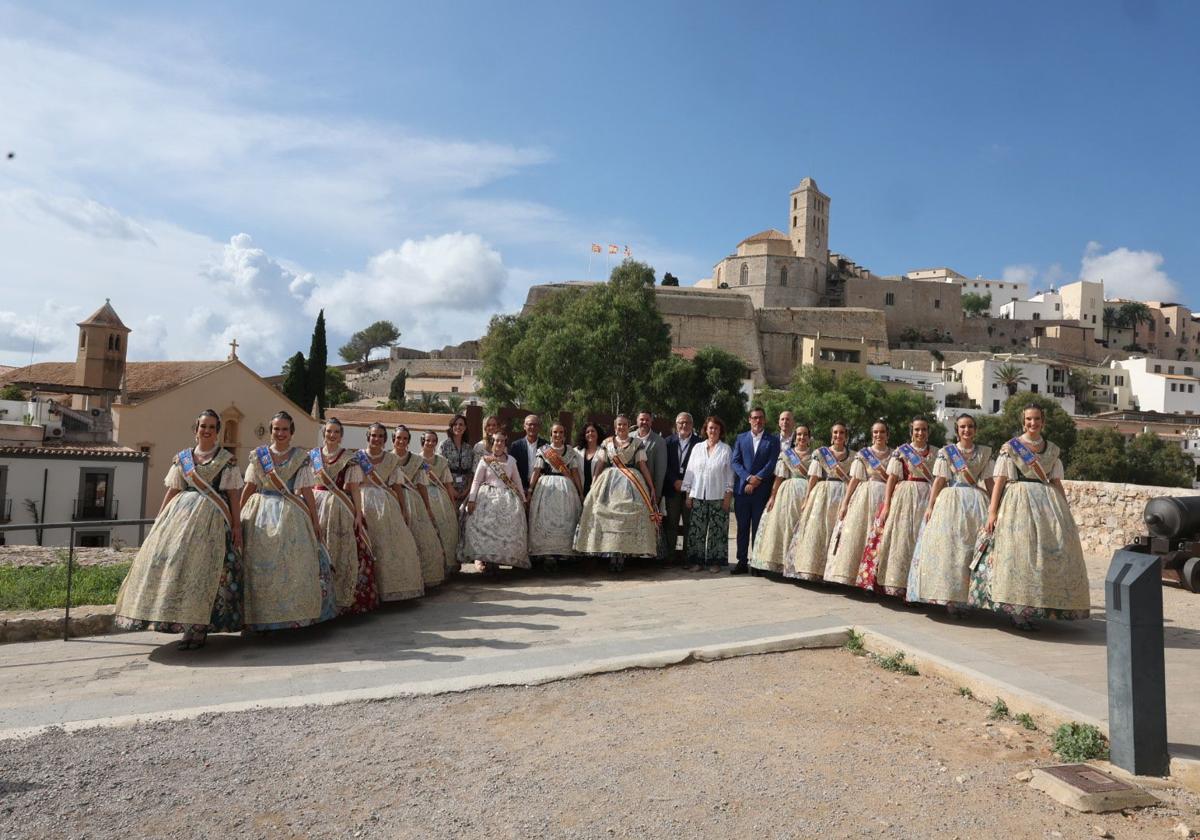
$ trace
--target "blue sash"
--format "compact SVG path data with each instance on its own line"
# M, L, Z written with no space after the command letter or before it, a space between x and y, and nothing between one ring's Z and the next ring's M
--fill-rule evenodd
M1048 483L1049 479L1036 454L1016 436L1008 441L1009 448L1021 459L1024 464L1035 472L1041 482Z
M930 480L931 476L926 461L927 459L919 455L910 443L906 443L899 446L896 450L900 455L909 465L913 472L919 471L926 480Z
M803 466L803 459L798 455L793 447L789 446L782 450L787 458L789 464L793 469L800 470Z
M838 480L846 480L846 475L835 455L829 447L819 447L818 453L827 473L833 473L838 476Z
M192 450L184 449L176 457L184 476L200 494L217 507L223 518L228 529L232 532L233 524L232 513L228 504L213 487L204 480L197 471Z
M309 451L309 457L311 466L314 472L321 472L324 468L323 456L321 448L317 447Z
M872 448L868 446L861 449L858 453L872 470L876 472L881 477L886 480L886 472L881 461L875 454Z
M954 444L948 444L942 450L946 455L954 471L958 474L963 475L968 482L972 485L976 485L977 481L969 469L966 458L958 447Z

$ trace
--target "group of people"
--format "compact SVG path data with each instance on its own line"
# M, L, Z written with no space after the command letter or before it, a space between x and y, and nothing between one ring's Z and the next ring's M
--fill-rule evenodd
M483 441L468 443L466 417L455 415L440 446L436 432L423 433L417 452L404 425L390 432L381 423L370 426L363 450L342 448L342 423L332 418L323 425L323 446L309 450L291 445L296 425L285 411L270 423L271 444L256 449L243 473L219 442L221 421L210 409L195 420L195 446L178 452L168 473L164 501L117 597L118 626L183 634L181 649L202 648L209 632L264 631L300 627L422 596L470 563L486 575L501 567L555 566L566 558L595 555L619 571L631 556L683 563L694 572L777 573L784 578L825 581L948 608L955 615L973 607L1005 613L1023 629L1035 618L1079 619L1088 615L1088 583L1080 543L1064 494L1057 446L1041 437L1044 415L1035 404L1025 409L1023 431L996 452L974 443L975 422L968 414L957 418L957 443L933 448L925 419L912 420L909 441L891 450L886 422L872 424L870 445L853 453L846 424L833 424L829 446L814 447L812 430L785 411L778 416L779 436L766 431L766 412L755 406L747 430L728 445L723 420L709 415L696 432L694 418L686 412L675 417L675 432L665 438L653 431L650 412L616 416L612 435L589 421L572 448L564 426L555 422L546 441L537 415L525 417L523 438L510 442L497 417L485 418ZM736 563L728 563L729 513L736 517Z

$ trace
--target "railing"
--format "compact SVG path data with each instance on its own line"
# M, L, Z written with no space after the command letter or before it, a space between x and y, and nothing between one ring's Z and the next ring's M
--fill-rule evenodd
M125 526L139 526L152 525L156 519L153 518L123 520L115 519L89 520L86 526L79 525L74 522L66 523L32 523L0 525L0 534L22 531L37 531L39 542L43 531L66 529L70 529L68 559L66 600L63 621L63 640L67 641L69 637L69 623L71 603L76 529L92 530L98 527L109 528Z
M112 519L119 519L119 499L113 499L111 511L103 508L87 505L86 500L74 499L71 518L78 521L83 520L88 521Z

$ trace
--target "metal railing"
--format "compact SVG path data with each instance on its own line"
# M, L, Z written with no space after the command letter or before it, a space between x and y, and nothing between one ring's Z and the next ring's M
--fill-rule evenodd
M70 529L67 568L66 596L63 623L63 641L69 640L69 624L71 604L74 557L76 545L76 531L90 531L99 528L110 528L126 526L142 526L151 525L155 522L154 518L135 519L87 520L83 522L51 523L32 523L0 525L0 534L21 531L37 531L40 542L42 531Z

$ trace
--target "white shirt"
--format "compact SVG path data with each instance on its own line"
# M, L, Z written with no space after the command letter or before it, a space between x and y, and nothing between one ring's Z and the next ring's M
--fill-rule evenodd
M534 469L534 464L540 448L536 439L532 442L525 436L523 440L528 450L528 454L525 479L531 480Z
M731 466L732 450L726 443L720 441L710 451L707 441L702 441L695 446L696 451L692 453L682 481L681 489L696 499L711 501L723 499L727 493L732 493L734 481L734 473Z
M751 431L752 437L752 450L754 455L757 455L757 450L762 439L763 433L756 435Z

